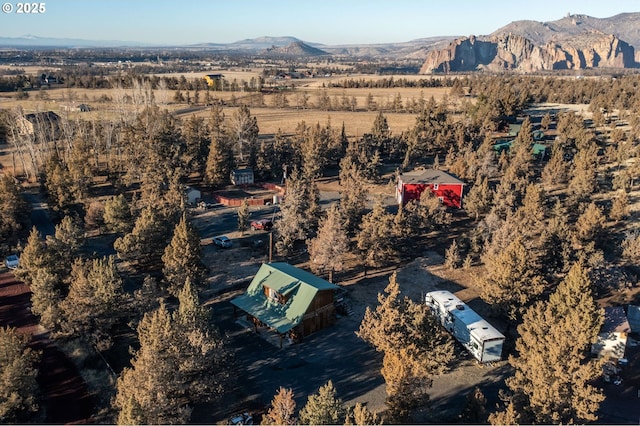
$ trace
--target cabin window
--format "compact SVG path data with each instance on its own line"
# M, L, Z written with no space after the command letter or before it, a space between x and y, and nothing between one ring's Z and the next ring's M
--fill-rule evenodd
M439 188L439 184L435 183L437 184L433 184L433 190L438 190Z

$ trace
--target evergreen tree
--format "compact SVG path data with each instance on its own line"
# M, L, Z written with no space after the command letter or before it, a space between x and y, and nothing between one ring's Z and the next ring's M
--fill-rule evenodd
M521 236L516 236L504 249L496 252L488 252L484 254L482 259L485 265L485 274L478 277L477 283L480 289L482 299L493 306L497 310L507 314L513 319L521 308L525 307L538 297L544 290L545 284L538 261L527 249Z
M457 241L453 240L450 246L445 252L445 265L450 269L457 269L460 265L462 260L461 259L459 247Z
M159 309L145 315L138 327L138 335L141 348L135 352L130 368L125 368L116 382L117 391L114 401L114 406L118 411L117 424L185 424L189 421L192 409L185 397L185 384L181 378L179 364L180 358L176 356L176 330L170 314L163 304Z
M574 236L574 244L581 248L593 242L596 246L601 245L604 237L604 231L603 226L605 223L605 217L600 208L596 204L592 202L586 208L576 221Z
M262 420L262 425L297 425L297 420L295 416L295 409L296 405L292 389L288 389L280 387L273 399L270 407L267 413Z
M326 218L321 224L317 236L309 241L308 246L310 257L311 268L316 274L328 271L329 277L329 281L333 283L333 271L342 271L344 258L348 251L349 241L341 221L340 213L337 206L335 205L328 210Z
M186 160L191 169L199 173L203 172L207 161L210 138L209 129L203 118L193 114L187 121L184 128L184 135L186 146Z
M469 191L464 200L464 207L466 211L478 221L480 215L488 213L491 206L491 192L488 185L488 181L486 177L479 177Z
M380 267L390 262L397 253L397 249L391 236L393 227L394 216L386 212L385 208L381 200L377 200L372 211L364 216L360 225L360 230L357 235L357 246L361 253L365 265L372 267Z
M205 171L205 178L206 182L214 187L222 187L230 182L230 175L235 165L232 147L224 137L213 134L209 150Z
M114 256L96 259L88 261L76 260L72 265L69 293L61 304L61 309L64 315L63 329L70 333L81 336L102 348L110 346L110 332L118 317L124 300L123 281L116 269Z
M20 188L16 180L9 176L0 176L0 251L7 251L16 244L21 233L29 227L29 206L25 200L20 194Z
M197 403L217 401L223 394L233 366L231 356L227 350L217 328L211 324L210 312L207 308L201 305L196 288L191 284L191 280L187 278L183 287L179 294L179 308L173 315L173 320L175 324L175 340L174 347L176 360L179 370L179 378L183 384L185 396L190 403Z
M341 190L340 199L340 209L348 236L354 235L361 220L364 214L367 197L366 189L364 186L364 178L351 156L346 156L340 162L340 167L339 178Z
M589 347L596 339L603 320L603 315L593 297L592 284L583 265L575 263L546 303L541 301L528 309L518 330L520 336L516 343L517 356L510 356L509 361L515 369L514 376L507 379L507 385L512 393L508 399L525 422L549 424L593 422L597 420L597 412L604 397L601 390L592 385L593 381L601 375L601 361L590 359Z
M359 426L364 426L371 425L380 424L380 420L376 413L372 413L363 403L357 402L349 414L349 420L352 420L352 424ZM344 423L347 424L347 422Z
M488 415L486 409L486 398L478 386L477 386L467 395L465 407L459 416L461 423L468 424L486 424Z
M170 242L166 247L162 256L163 268L163 273L168 284L169 292L176 297L180 290L188 277L194 285L198 286L204 277L206 268L201 260L200 238L184 214L179 222L175 227L173 236Z
M406 297L401 298L400 288L394 272L385 291L386 295L378 294L378 306L373 310L368 306L361 324L356 334L384 355L382 372L387 386L387 404L394 420L406 422L411 411L417 406L425 403L428 398L426 391L431 385L431 376L445 371L453 357L453 346L450 338L438 324L424 303L415 303Z
M142 266L152 266L158 264L161 258L163 250L166 244L166 224L152 207L146 207L142 211L135 224L131 232L117 239L114 243L114 249L118 252L118 257Z
M29 348L29 336L17 333L14 328L0 328L0 422L7 424L27 423L31 415L38 412L39 386L36 380L38 373L37 365L41 354Z
M248 106L242 105L233 115L228 125L228 134L232 145L236 146L241 162L245 162L245 153L249 148L256 143L259 133L259 129L256 118L252 117Z
M131 209L123 193L109 199L105 202L103 219L108 229L113 232L120 233L127 233L131 231L133 225L133 221L131 213Z
M342 405L342 401L338 397L335 389L330 379L325 385L320 388L317 394L313 394L309 396L306 405L300 411L299 415L301 424L316 425L331 425L342 424L346 413Z

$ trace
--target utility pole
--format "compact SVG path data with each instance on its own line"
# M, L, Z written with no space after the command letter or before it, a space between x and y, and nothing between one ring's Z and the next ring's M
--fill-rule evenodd
M272 262L273 244L273 232L270 231L269 234L269 261L267 262L271 263Z

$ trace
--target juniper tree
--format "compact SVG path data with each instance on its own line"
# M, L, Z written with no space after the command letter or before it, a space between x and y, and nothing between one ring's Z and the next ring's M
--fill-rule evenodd
M21 232L29 228L29 206L25 200L20 194L20 188L15 179L10 176L6 175L0 177L0 250L7 251L12 246L16 244Z
M0 329L0 422L8 424L28 423L32 415L38 411L39 387L37 382L38 370L37 366L41 355L29 347L29 335L19 334L14 328L4 327Z
M365 210L365 205L367 198L367 193L364 184L364 178L361 172L351 156L345 156L340 162L339 180L341 189L340 194L340 209L347 234L351 236L355 234L357 226L360 222Z
M63 315L63 330L86 339L102 348L110 347L110 333L118 318L124 301L123 280L118 274L113 255L100 259L95 259L86 261L76 260L72 265L69 292L60 305Z
M235 165L233 150L231 145L224 135L216 135L215 132L212 136L205 168L205 181L214 187L222 187L230 182L230 175Z
M603 315L593 296L593 288L586 269L581 263L575 263L547 302L539 302L529 308L524 315L522 324L518 327L519 337L516 343L517 356L509 356L509 362L515 369L514 375L505 381L511 393L506 401L519 413L519 420L528 423L556 424L596 422L600 404L604 399L603 392L592 384L601 374L601 362L590 358L589 347L596 339L603 320ZM499 421L501 417L492 417L492 422Z
M294 398L293 390L280 387L271 402L271 406L262 420L262 425L297 425L297 419L295 415L296 404Z
M604 233L603 226L605 222L605 217L600 208L596 204L592 202L586 208L578 218L575 225L575 231L573 237L574 243L579 247L583 247L592 242L597 246L601 244L604 237Z
M382 373L387 385L387 404L395 420L406 421L410 413L417 405L422 404L428 399L427 390L431 386L432 376L444 372L453 358L453 345L450 338L438 324L424 303L415 303L406 297L402 298L395 272L391 277L383 295L378 293L378 306L373 310L367 306L364 317L356 334L384 355Z
M176 356L176 330L170 314L165 306L161 305L158 310L146 314L138 327L138 336L141 347L135 353L130 367L124 369L118 379L116 386L117 391L113 403L118 412L117 424L185 424L189 421L192 410L184 396L185 392L185 384L181 377L179 366L180 358Z
M502 250L495 252L485 252L482 257L485 267L485 271L483 275L478 276L477 281L482 299L491 305L497 310L506 314L513 318L521 308L526 307L542 293L545 287L545 282L541 273L541 266L537 258L526 248L522 237L516 237Z
M299 413L300 424L317 425L329 425L342 424L346 413L341 400L337 397L337 393L330 379L325 385L320 387L317 394L309 395L307 402Z
M161 259L162 254L167 242L166 239L166 223L155 210L153 207L145 207L141 212L140 216L136 220L133 229L127 234L117 239L114 243L114 248L117 252L119 258L145 266L155 266Z
M206 268L201 260L200 238L184 214L174 229L174 233L170 242L166 247L162 256L163 268L163 273L168 285L169 292L176 297L188 277L194 285L199 286L204 276Z
M118 233L129 233L133 226L133 219L131 213L131 208L123 193L119 195L112 197L105 202L103 219L106 226L110 231Z
M363 217L360 226L360 230L357 235L357 245L358 249L362 254L362 258L366 266L373 267L380 267L390 262L397 253L397 248L391 235L393 224L394 216L386 212L385 208L381 200L377 200L372 211Z
M316 273L321 273L328 272L329 276L329 281L333 283L333 271L342 271L345 255L347 254L349 246L349 241L342 223L340 213L337 206L333 205L328 211L325 219L321 223L317 236L308 242L308 249L310 256L310 262L312 270Z

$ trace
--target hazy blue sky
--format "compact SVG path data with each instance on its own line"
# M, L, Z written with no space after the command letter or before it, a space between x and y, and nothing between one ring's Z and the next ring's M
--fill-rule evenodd
M619 13L640 11L640 0L374 0L209 0L157 0L153 1L95 0L78 1L68 0L44 0L46 11L40 15L20 15L15 13L17 2L12 0L0 0L13 6L14 13L0 13L0 36L17 37L29 34L44 37L81 38L81 39L135 41L154 44L186 44L206 42L224 43L263 36L293 36L306 41L332 45L355 43L399 42L434 36L488 34L514 20L550 21L562 18L568 13L579 13L601 18L613 16Z

